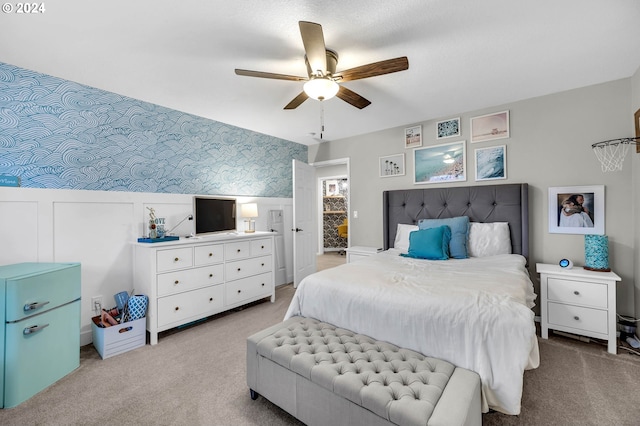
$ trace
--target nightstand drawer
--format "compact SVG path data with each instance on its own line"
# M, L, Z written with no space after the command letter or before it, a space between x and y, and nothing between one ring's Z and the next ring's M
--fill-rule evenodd
M550 325L556 325L603 334L607 334L608 330L607 311L557 303L548 302L548 321Z
M548 300L550 300L585 306L589 306L598 308L607 309L607 284L602 284L582 281L578 281L548 277Z

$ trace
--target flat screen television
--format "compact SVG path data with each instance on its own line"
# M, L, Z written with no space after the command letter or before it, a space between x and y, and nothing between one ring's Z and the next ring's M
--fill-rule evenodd
M193 201L193 211L196 236L210 234L225 232L232 232L236 231L236 200L231 198L220 198L201 196L194 196Z

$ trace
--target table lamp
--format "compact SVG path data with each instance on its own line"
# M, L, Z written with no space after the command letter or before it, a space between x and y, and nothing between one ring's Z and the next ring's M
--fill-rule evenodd
M247 203L241 205L241 216L245 218L244 223L245 221L245 233L255 233L255 222L254 218L258 217L258 211L256 203Z

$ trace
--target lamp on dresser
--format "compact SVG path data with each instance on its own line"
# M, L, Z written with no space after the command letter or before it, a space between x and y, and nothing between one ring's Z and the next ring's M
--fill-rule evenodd
M256 203L246 203L241 205L241 216L245 218L244 223L245 221L245 233L255 233L255 221L254 219L258 217L258 211Z

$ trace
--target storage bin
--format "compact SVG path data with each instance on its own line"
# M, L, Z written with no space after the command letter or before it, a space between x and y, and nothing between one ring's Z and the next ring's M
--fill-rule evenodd
M98 327L100 320L100 316L96 316L92 318L92 330L93 344L100 355L102 359L105 359L146 345L146 317L136 320L105 328Z

